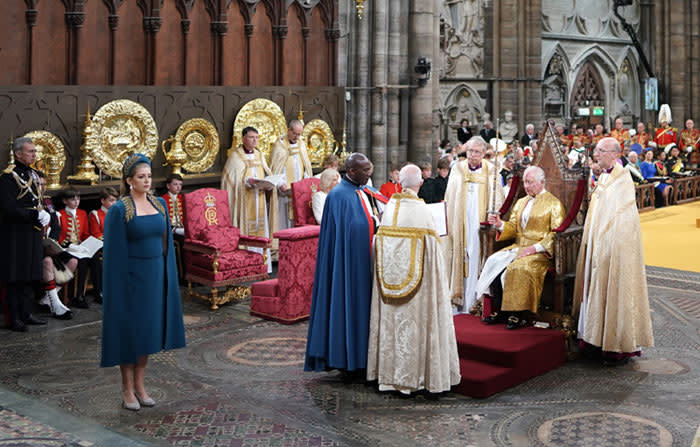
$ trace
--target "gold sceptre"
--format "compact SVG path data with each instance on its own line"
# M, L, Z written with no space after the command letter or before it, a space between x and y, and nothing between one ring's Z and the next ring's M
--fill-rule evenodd
M81 152L81 161L78 167L78 173L75 175L66 177L69 183L87 183L91 185L95 184L98 181L99 177L95 172L95 168L86 143L91 130L89 129L91 124L90 109L88 102L83 132L83 143L80 148Z
M297 118L302 124L302 127L304 124L304 119L302 106L302 102L300 99L299 104L299 110Z
M496 189L498 172L497 165L497 148L494 149L493 177L492 187L490 193L491 194L490 201L490 205L489 214L493 215L497 215L498 213L495 208L496 206ZM497 118L496 135L496 146L498 146L500 122L500 118ZM492 225L492 228L495 228L495 225Z

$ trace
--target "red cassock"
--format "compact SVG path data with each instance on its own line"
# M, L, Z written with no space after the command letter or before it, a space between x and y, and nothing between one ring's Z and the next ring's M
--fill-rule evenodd
M183 227L183 209L182 194L178 194L175 202L169 192L161 196L165 200L170 218L172 227L175 228Z
M384 183L381 187L379 191L380 193L388 198L392 198L390 197L395 193L399 193L403 190L400 184L389 181L389 182Z
M656 143L658 148L663 149L669 144L676 143L678 134L677 129L672 127L665 128L660 128L656 130L654 140Z
M58 243L63 244L67 242L79 244L90 236L87 212L81 209L77 209L75 218L64 209L64 210L59 211L61 230Z
M102 208L95 210L91 211L88 217L89 225L89 231L90 235L101 240L103 239L104 228L104 224L106 213Z

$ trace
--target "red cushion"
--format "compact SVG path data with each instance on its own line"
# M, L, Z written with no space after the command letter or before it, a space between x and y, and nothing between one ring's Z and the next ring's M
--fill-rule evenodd
M312 238L318 238L320 231L320 225L304 225L306 226L296 227L290 228L278 231L273 234L273 238L274 237L281 240L298 240Z
M269 280L261 281L252 284L251 289L251 295L270 297L279 297L279 282L277 278Z
M220 254L218 258L219 265L218 270L222 272L249 266L263 265L263 258L261 254L245 250L235 250L230 252ZM186 257L186 263L207 269L211 271L214 255L210 254L188 253Z
M238 228L229 226L211 226L203 228L196 239L203 242L208 245L216 247L223 253L231 252L236 250L238 246L240 235L240 231Z

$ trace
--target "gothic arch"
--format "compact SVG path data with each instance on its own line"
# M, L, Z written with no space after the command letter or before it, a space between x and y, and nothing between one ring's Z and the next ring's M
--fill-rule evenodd
M573 111L578 105L577 97L581 92L577 90L581 87L580 83L584 70L595 83L596 91L600 97L596 100L601 104L590 104L593 105L601 105L605 107L604 119L603 120L604 126L609 127L609 118L616 113L615 87L617 84L617 69L616 61L605 51L599 45L593 45L580 54L575 60L569 73L569 84L571 87L569 94L569 111ZM593 84L589 87L593 88Z
M547 118L553 118L562 119L567 116L569 91L570 84L568 79L571 68L569 59L561 46L557 43L547 54L546 62L543 66L542 83L542 105L544 113Z
M466 83L459 83L453 89L446 97L441 110L443 125L447 126L447 134L451 136L451 129L455 129L455 133L461 118L468 118L471 127L474 127L484 119L485 111L483 102L477 91ZM456 137L450 140L456 139Z
M543 79L549 65L552 59L556 55L558 55L563 63L563 68L566 73L570 73L572 68L571 66L571 62L566 52L558 41L556 44L545 53L543 58L542 73Z

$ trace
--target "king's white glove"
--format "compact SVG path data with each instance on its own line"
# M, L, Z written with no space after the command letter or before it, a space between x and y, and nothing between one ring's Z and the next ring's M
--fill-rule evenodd
M44 210L40 210L38 214L38 218L40 223L43 227L47 226L50 222L50 214Z

